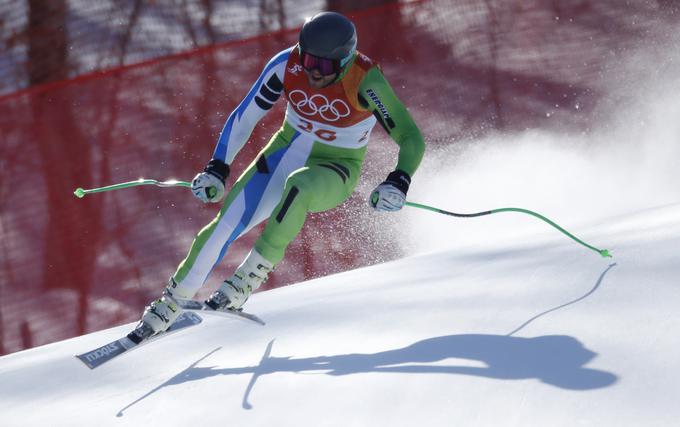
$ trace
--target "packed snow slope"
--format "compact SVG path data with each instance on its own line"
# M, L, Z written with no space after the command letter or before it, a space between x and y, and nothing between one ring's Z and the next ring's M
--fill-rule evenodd
M672 426L680 417L677 399L680 381L679 288L680 203L643 210L572 230L581 237L609 248L616 258L606 260L554 232L523 236L523 242L487 243L483 249L454 249L425 254L253 295L246 307L266 320L266 327L204 314L203 324L152 343L92 371L73 356L126 334L131 324L0 357L0 426L50 425L55 426L226 425L327 426L411 425L538 426Z

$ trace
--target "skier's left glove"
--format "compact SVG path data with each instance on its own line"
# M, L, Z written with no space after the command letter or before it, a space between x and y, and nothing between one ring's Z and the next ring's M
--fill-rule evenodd
M210 202L215 203L219 202L224 197L225 188L224 183L229 174L229 166L223 162L217 159L212 159L205 168L203 172L199 173L192 181L191 188L194 195L204 203Z
M389 174L385 181L376 187L369 199L369 204L377 211L398 211L403 207L406 201L406 195L410 185L411 179L408 174L400 170L395 170Z

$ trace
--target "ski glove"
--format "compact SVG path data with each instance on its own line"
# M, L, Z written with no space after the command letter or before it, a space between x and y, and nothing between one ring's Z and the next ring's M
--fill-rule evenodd
M194 195L200 200L205 203L209 202L216 203L220 201L224 196L225 188L224 183L229 174L229 166L220 160L212 159L201 173L197 174L192 181L191 188Z
M408 174L400 170L395 170L389 174L385 181L378 185L372 193L369 199L369 204L377 211L398 211L404 206L411 179Z

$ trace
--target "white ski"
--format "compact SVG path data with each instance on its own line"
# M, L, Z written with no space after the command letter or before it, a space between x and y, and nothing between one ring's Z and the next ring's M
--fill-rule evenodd
M116 340L97 348L75 356L91 369L94 369L111 360L140 346L156 340L173 333L201 323L202 318L192 311L188 311L181 314L173 324L164 332L159 333L138 343L136 343L126 336Z
M206 306L204 302L193 300L177 300L178 304L185 310L194 311L199 311L203 314L214 315L225 317L229 317L254 322L263 326L265 326L265 322L256 315L238 310L232 310L228 309L222 310L214 310L210 307Z

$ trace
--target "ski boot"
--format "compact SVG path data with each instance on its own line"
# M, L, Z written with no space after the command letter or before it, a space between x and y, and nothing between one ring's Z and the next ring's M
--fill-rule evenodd
M133 342L138 343L152 336L168 329L172 324L181 314L183 310L167 288L166 288L160 298L154 301L146 307L141 320L132 332L128 336Z
M260 255L257 251L253 249L242 264L239 266L231 277L223 282L219 289L212 294L205 302L206 306L214 310L223 310L227 309L240 311L241 307L247 300L251 293L267 280L268 275L274 268L273 264Z

